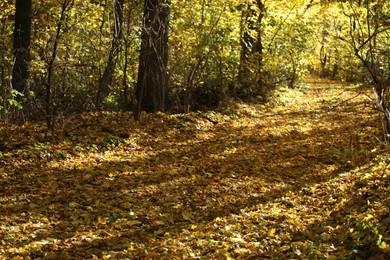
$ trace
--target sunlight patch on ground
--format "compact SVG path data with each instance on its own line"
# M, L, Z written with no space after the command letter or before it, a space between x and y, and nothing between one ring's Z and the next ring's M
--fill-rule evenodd
M100 258L157 258L161 259L182 258L321 258L364 257L368 254L381 256L389 253L388 229L390 160L376 140L377 133L376 112L369 110L353 109L371 102L363 95L357 95L356 88L322 82L319 84L308 83L305 89L281 89L276 102L260 105L239 104L229 111L170 115L159 113L155 115L143 114L144 121L134 122L129 113L82 114L69 119L70 125L45 138L38 129L43 128L38 123L8 133L10 140L24 140L21 145L1 154L0 236L5 238L0 242L0 254L8 257L53 258L80 258L93 255ZM113 129L114 135L101 130L102 125ZM121 138L116 134L127 133L129 138Z

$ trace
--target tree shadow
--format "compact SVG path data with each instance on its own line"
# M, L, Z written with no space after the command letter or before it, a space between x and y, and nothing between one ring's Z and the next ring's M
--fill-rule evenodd
M316 113L315 117L310 117L314 110L284 113L267 125L255 123L249 126L225 122L215 125L193 118L156 115L159 120L148 121L137 127L145 127L135 142L125 143L100 158L84 159L81 164L67 165L67 160L45 168L38 162L26 163L12 174L12 183L2 181L1 199L10 203L1 205L0 216L6 225L22 229L23 239L7 236L5 242L16 248L26 248L24 255L31 257L42 257L48 252L57 251L72 258L101 257L110 251L121 251L134 257L146 257L148 252L162 250L161 246L168 237L179 237L183 230L190 230L193 225L207 229L212 222L219 218L241 215L243 211L254 211L261 205L272 203L282 203L286 208L293 207L290 202L282 200L290 193L296 193L335 178L340 174L364 165L371 159L364 152L371 147L352 147L349 134L358 129L364 130L371 123L371 118L363 117L353 124L338 116L342 108L326 113ZM316 127L305 129L301 121L306 118ZM167 124L173 129L167 133ZM165 254L173 253L170 249ZM271 130L265 131L265 126Z

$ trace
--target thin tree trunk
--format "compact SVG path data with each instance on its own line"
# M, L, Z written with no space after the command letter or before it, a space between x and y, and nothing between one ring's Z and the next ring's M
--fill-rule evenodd
M110 91L110 85L112 81L117 62L118 56L121 51L122 47L123 37L123 10L124 0L114 0L114 21L115 19L114 28L114 33L111 44L111 47L106 67L103 74L100 79L96 99L96 103L98 107L102 101L109 95Z
M55 39L52 54L48 64L47 78L46 87L46 118L47 128L51 131L54 127L54 119L55 113L53 103L52 89L53 85L53 76L54 64L56 59L58 46L63 23L64 23L65 15L67 9L72 2L68 0L63 0L61 11L60 20L58 21Z
M129 89L127 79L127 74L128 66L129 62L127 57L128 55L128 50L129 48L127 43L125 43L124 56L125 54L125 60L123 68L124 73L123 78L123 95L124 109L127 110L131 109L129 105Z
M14 64L12 74L12 88L23 94L27 94L29 89L29 78L30 74L29 70L30 56L31 26L32 0L16 0L15 23L14 32L13 36L14 42L13 41Z
M263 68L264 64L263 59L263 53L264 49L263 44L263 40L262 25L265 11L265 7L263 2L261 1L263 0L257 0L257 6L259 10L258 18L257 23L257 42L255 46L253 51L255 52L258 57L257 58L258 63L257 66L258 71L257 72L257 84L260 89L260 91L263 91L263 88L265 84L265 81L263 77Z

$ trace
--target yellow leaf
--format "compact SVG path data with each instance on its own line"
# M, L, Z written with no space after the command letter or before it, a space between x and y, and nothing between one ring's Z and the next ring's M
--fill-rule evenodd
M176 175L179 173L179 172L177 168L174 168L170 170L169 173L169 174Z
M364 221L367 221L373 218L373 215L369 214L364 218Z
M280 250L282 252L284 252L290 250L290 246L289 245L285 245L281 247Z
M384 241L383 241L378 245L379 247L380 248L386 251L390 251L390 246Z
M271 237L275 236L276 229L274 228L273 228L269 230L267 234L270 238Z
M231 242L245 244L245 240L243 238L239 237L233 237L235 238L230 238L229 241Z
M94 227L98 227L100 225L105 225L106 223L106 221L99 216L97 220L98 221L96 221L92 223L96 226Z

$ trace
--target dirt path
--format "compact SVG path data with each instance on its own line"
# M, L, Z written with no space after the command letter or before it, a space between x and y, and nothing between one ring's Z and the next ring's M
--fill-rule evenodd
M378 173L388 185L387 165L371 174L375 136L378 135L376 114L367 105L367 96L358 94L358 89L327 82L309 82L304 91L281 90L276 101L269 105L241 105L221 113L178 115L146 115L141 123L133 122L129 113L109 113L102 115L83 115L73 118L64 129L52 136L49 141L39 134L39 124L19 129L18 135L7 137L28 140L19 148L4 152L1 158L0 219L0 254L7 258L15 256L61 258L130 258L167 259L198 258L202 259L259 258L341 257L356 256L362 257L386 254L386 240L378 237L388 235L388 214L387 185L375 182ZM131 137L123 139L100 130L106 124L117 133L127 132Z

